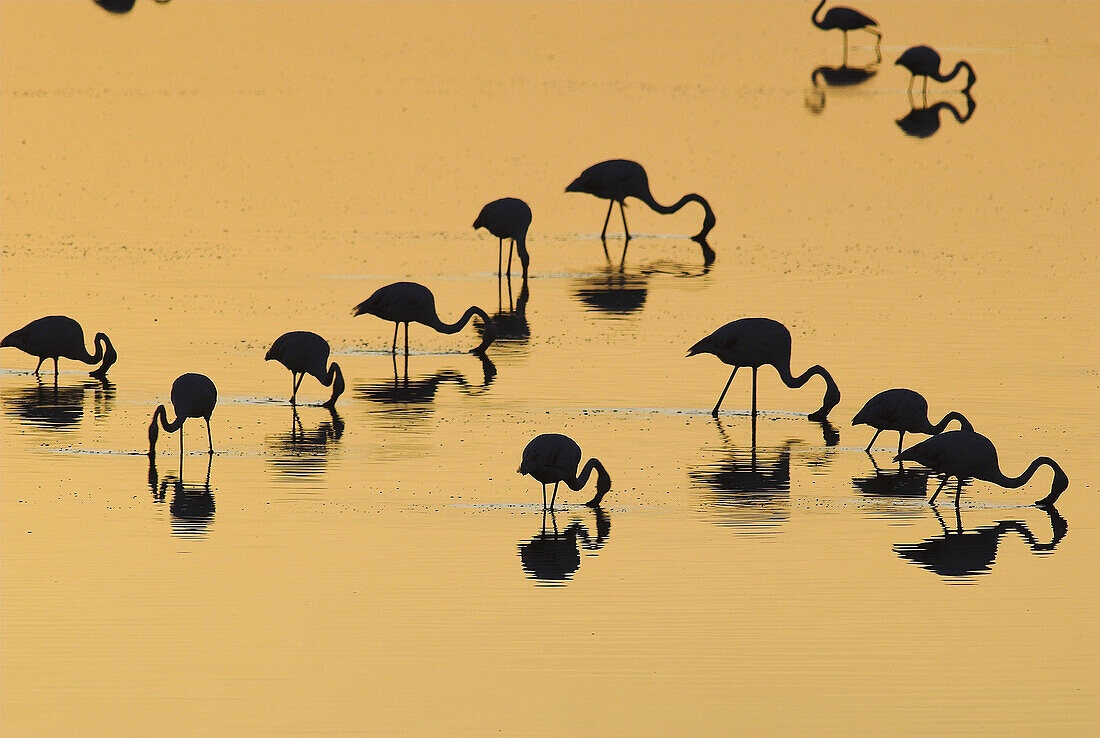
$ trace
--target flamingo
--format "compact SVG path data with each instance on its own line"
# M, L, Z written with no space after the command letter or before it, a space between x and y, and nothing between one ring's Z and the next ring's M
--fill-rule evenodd
M966 123L972 116L976 108L976 102L967 90L964 94L967 104L967 111L965 115L960 114L959 110L950 102L942 100L928 107L917 107L911 101L911 110L903 118L896 120L897 125L901 128L906 135L918 138L927 138L935 134L941 126L940 112L945 109L952 114L959 124Z
M895 457L897 461L911 460L926 466L944 476L941 483L928 502L932 503L952 475L958 479L954 505L958 506L963 481L970 478L991 482L1007 488L1018 488L1030 480L1041 466L1050 466L1054 473L1050 494L1035 503L1039 507L1052 506L1069 485L1068 477L1054 460L1044 456L1036 458L1020 476L1011 478L1000 472L996 449L992 442L984 436L971 430L957 430L934 436L911 447Z
M382 319L395 322L395 331L391 353L396 353L397 333L400 323L405 323L405 353L408 354L408 328L410 321L425 325L445 334L456 334L476 315L482 319L484 330L482 342L471 353L482 354L495 339L495 330L487 312L476 306L470 306L458 321L452 324L443 323L437 315L434 296L428 288L418 283L410 282L398 282L380 288L353 309L353 315L371 314Z
M821 408L808 416L810 420L824 421L832 408L839 403L841 397L838 387L828 372L819 365L812 366L798 377L793 377L790 370L791 334L783 324L769 318L744 318L726 324L691 347L687 352L688 357L703 353L710 353L734 368L711 414L717 418L720 406L738 368L745 366L753 368L752 401L752 414L756 415L757 371L760 366L771 365L779 372L780 377L786 386L793 389L802 387L814 374L819 375L827 382Z
M85 349L83 330L78 322L66 316L55 315L40 318L9 334L0 341L0 347L14 347L40 359L33 374L38 377L41 365L46 358L53 359L56 379L58 372L58 358L62 357L76 360L89 364L103 363L99 368L90 372L90 376L102 379L118 357L108 336L100 331L94 336L95 355L91 354Z
M895 65L901 65L911 72L911 77L908 90L911 95L913 82L918 75L924 77L923 94L927 95L927 84L929 76L939 82L948 82L958 75L961 69L966 68L968 75L968 83L963 89L964 93L969 91L976 82L976 76L973 68L967 61L959 61L948 75L943 75L939 73L941 58L938 52L926 45L918 45L908 49L896 60Z
M582 456L580 446L568 436L552 433L539 435L527 444L523 452L522 461L517 471L522 475L530 475L543 485L544 510L546 507L546 484L553 483L554 489L549 508L553 512L559 482L563 481L574 491L582 490L594 469L597 473L596 495L585 504L590 507L597 507L611 487L611 479L602 463L596 458L589 459L578 477L577 472Z
M565 192L579 192L591 194L597 197L610 200L608 213L601 234L601 239L606 240L606 232L612 209L616 201L620 206L626 239L630 239L625 217L624 200L628 197L637 198L658 213L667 214L676 212L689 202L697 202L703 206L705 215L702 230L691 239L703 243L717 221L708 202L702 196L693 193L684 196L672 206L664 206L656 202L650 191L647 175L643 167L636 162L622 159L601 162L586 169L566 188Z
M171 400L176 417L174 421L168 423L165 405L161 404L156 408L149 429L149 437L150 445L148 454L151 458L155 456L155 446L159 435L158 420L165 431L169 433L180 431L180 454L183 455L183 437L182 428L187 418L205 418L208 434L209 454L213 455L212 440L210 430L210 417L217 402L217 391L215 385L207 376L196 373L187 373L178 377L173 383L171 390Z
M311 374L324 386L333 386L331 398L321 406L330 409L334 408L338 397L345 389L344 379L339 365L334 362L326 368L330 351L329 343L316 333L305 331L286 332L276 340L265 356L265 361L276 360L292 372L292 395L290 401L292 405L296 405L296 393L306 373Z
M528 277L529 255L526 249L526 237L532 218L531 208L523 201L516 198L502 198L489 203L484 206L473 224L475 230L483 227L499 239L498 258L498 273L502 273L502 258L503 240L507 238L513 240L510 248L507 274L511 275L512 254L513 246L518 253L522 265L524 281Z
M830 8L819 22L817 15L827 0L821 0L812 13L811 20L814 25L823 30L842 30L844 35L844 61L846 65L848 46L848 32L854 30L863 30L876 36L876 53L880 55L880 44L882 34L870 26L877 26L877 22L864 14L854 9L841 6Z
M880 392L869 400L852 419L852 426L866 424L877 430L865 450L869 452L874 442L883 430L899 431L898 453L901 454L903 438L906 432L935 435L943 431L952 420L958 420L964 430L973 431L972 425L964 416L956 412L949 412L940 422L933 426L928 419L928 402L920 393L909 389L899 388Z

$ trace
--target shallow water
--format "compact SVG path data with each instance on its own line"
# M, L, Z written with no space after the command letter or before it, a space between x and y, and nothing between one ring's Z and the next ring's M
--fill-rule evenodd
M1100 12L1094 4L859 4L884 28L883 63L855 32L848 64L875 72L853 87L811 86L814 69L841 64L841 37L809 25L810 4L470 5L140 3L128 16L111 16L91 4L7 4L0 15L2 334L45 314L64 313L111 337L121 358L102 383L63 359L59 378L31 376L35 360L10 348L0 352L2 708L4 734L556 734L1087 733L1100 722L1098 507L1100 421L1098 225ZM898 437L888 431L866 455L870 431L849 421L867 397L894 385L922 391L935 418L957 409L994 440L1009 475L1040 454L1056 458L1072 481L1053 514L1030 505L1050 488L1049 470L1018 491L977 481L933 507L922 468L892 462ZM775 317L792 330L794 372L822 363L844 393L826 425L806 420L823 390L817 378L796 392L762 369L757 423L752 424L749 371L737 375L717 422L708 414L729 373L714 356L684 357L687 347L725 322L751 314ZM700 191L715 207L714 264L688 238L700 224L696 205L665 217L628 203L632 239L624 254L616 212L606 253L599 240L602 202L562 190L586 165L615 156L641 160L659 202ZM380 285L408 278L430 286L446 321L476 302L506 334L478 360L473 329L448 337L414 325L409 359L390 357L391 327L349 310ZM890 62L917 41L977 69L973 115L962 124L942 105L938 130L922 138L906 134L908 74ZM556 515L544 515L537 483L515 473L524 444L540 432L566 432L607 465L615 484L601 511L579 505L592 493L562 490ZM162 435L154 465L146 458L148 418L183 371L208 373L220 390L209 460L202 421L187 422L183 459L175 436ZM262 355L287 330L314 330L328 339L348 381L334 414L320 406L329 392L307 378L294 413L288 373ZM511 194L532 204L531 279L497 281L491 235L469 229L483 203ZM965 96L934 83L928 99L967 111Z

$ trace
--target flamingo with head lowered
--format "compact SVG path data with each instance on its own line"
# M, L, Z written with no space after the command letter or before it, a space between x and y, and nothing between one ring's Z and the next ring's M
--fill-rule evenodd
M396 353L397 333L400 324L405 323L405 353L408 354L408 325L412 322L423 324L445 334L453 334L461 331L475 315L481 318L484 328L483 340L471 353L482 354L495 339L495 329L487 313L477 306L470 306L460 319L452 324L442 323L436 311L434 295L427 287L415 282L398 282L380 288L353 309L353 316L368 314L396 323L392 349L392 353Z
M578 477L577 471L582 457L580 446L569 437L561 434L550 433L540 435L528 443L524 450L521 463L517 471L522 475L530 475L542 484L544 509L546 509L546 484L553 483L555 488L548 508L553 511L559 483L563 481L574 491L583 489L593 471L597 472L596 495L585 505L596 508L611 488L611 479L602 463L596 458L589 459Z
M0 341L0 347L14 347L40 359L33 374L38 377L41 365L46 358L54 360L55 378L58 374L58 358L63 357L91 364L103 363L99 368L90 372L91 376L102 379L118 357L111 342L105 333L99 332L94 336L95 355L85 350L83 330L78 322L66 316L55 315L40 318L9 334Z
M766 318L744 318L726 324L691 347L688 352L687 357L709 352L734 368L711 414L717 418L720 405L732 382L738 368L745 366L753 368L752 401L752 414L756 415L757 371L760 366L771 365L776 369L785 385L790 388L801 388L813 375L819 375L826 381L826 391L823 397L821 408L809 415L809 420L824 421L829 412L841 399L838 387L828 372L821 365L814 365L797 377L793 376L790 369L791 347L792 342L790 333L786 327L777 321Z
M171 390L171 400L176 418L172 422L168 421L165 405L161 404L155 410L148 432L150 445L148 455L153 458L160 427L169 433L180 431L180 454L183 455L183 435L182 428L187 418L205 418L208 434L209 454L213 455L212 440L210 429L210 418L217 402L217 391L213 382L206 375L195 373L186 373L177 378L173 383Z
M956 412L949 412L937 425L932 425L928 418L928 402L922 395L910 389L898 388L880 392L869 400L853 418L852 425L866 424L877 430L865 450L869 451L874 442L883 430L899 431L898 453L901 454L904 435L908 432L935 435L943 431L952 420L957 420L964 430L973 430L972 424L961 414Z
M345 382L339 365L334 362L326 368L330 351L329 343L318 334L307 331L294 331L283 334L275 341L265 356L265 361L276 360L292 372L292 394L290 400L292 405L296 405L296 393L306 373L314 376L324 387L333 386L331 398L322 406L330 409L334 408L338 398L345 388Z
M1019 477L1008 477L1000 470L996 448L988 438L974 431L958 430L940 434L915 445L894 457L899 461L915 461L943 475L941 483L928 502L932 502L953 475L957 481L955 503L958 507L963 482L967 479L974 478L994 483L1007 488L1019 488L1029 481L1042 466L1050 466L1054 473L1050 494L1034 503L1042 507L1054 504L1069 485L1069 478L1054 460L1045 456L1037 457Z
M955 78L964 67L968 73L968 81L963 90L964 94L970 90L976 82L976 77L973 67L965 60L958 62L949 74L940 74L939 69L942 60L938 52L926 45L918 45L908 49L896 60L895 64L905 67L911 74L908 90L911 95L913 82L917 76L924 77L923 88L923 93L927 94L928 79L932 78L939 82L947 82Z
M522 267L524 280L528 277L529 255L526 248L526 236L532 220L531 208L523 200L508 197L496 200L484 206L472 225L475 230L483 227L499 239L498 252L498 274L503 273L502 252L504 239L511 239L507 273L511 275L512 254L513 248L518 252Z
M643 167L635 161L617 159L601 162L586 169L566 188L565 192L578 192L591 194L599 198L610 200L609 208L600 238L606 240L606 232L612 209L616 201L620 207L626 239L630 239L625 216L624 201L628 196L638 199L660 214L674 213L690 202L698 202L704 208L704 219L702 230L691 239L701 243L705 241L707 235L717 222L708 201L698 194L686 194L672 206L663 206L656 201L650 191L647 175Z

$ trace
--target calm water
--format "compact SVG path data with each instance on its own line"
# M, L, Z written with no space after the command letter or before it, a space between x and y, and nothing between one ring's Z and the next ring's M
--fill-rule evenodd
M65 360L58 381L31 376L35 360L10 348L1 353L2 727L5 734L552 734L1093 733L1100 721L1099 475L1100 10L1097 5L860 3L884 30L881 65L865 34L853 33L847 87L816 69L841 66L841 37L810 26L810 5L470 5L141 3L125 17L86 4L5 4L2 9L2 334L45 314L64 313L111 337L121 358L102 384ZM863 453L872 432L849 421L869 396L894 385L921 390L936 418L957 409L994 440L1009 475L1040 454L1057 458L1072 481L1054 514L1029 505L1050 488L1049 470L1018 491L977 482L964 488L962 508L928 505L926 470L894 464L895 433ZM774 317L792 329L794 372L822 363L844 393L827 426L807 420L823 392L819 379L794 392L762 369L757 424L749 419L749 372L734 381L719 422L708 414L729 373L713 355L685 359L686 348L724 322L753 314ZM587 165L616 156L642 161L658 201L702 192L718 215L710 266L692 240L702 214L694 204L669 217L628 205L632 240L625 254L616 218L605 254L598 237L606 205L562 189ZM494 315L505 336L479 361L472 329L447 337L413 325L409 362L388 356L391 326L349 310L379 286L405 278L431 286L446 321L476 302ZM607 465L615 485L598 512L568 489L556 515L544 515L538 484L515 473L524 444L540 432L566 432ZM349 385L334 414L319 406L329 392L307 377L294 417L288 372L262 356L278 334L312 329L329 339ZM149 417L183 371L208 373L220 390L209 460L202 421L188 422L183 460L175 436L163 436L154 466L145 455ZM501 196L523 197L533 207L531 280L497 281L494 238L469 229L482 204ZM931 85L926 113L910 114L907 73L891 61L916 42L977 68L972 107L955 85Z

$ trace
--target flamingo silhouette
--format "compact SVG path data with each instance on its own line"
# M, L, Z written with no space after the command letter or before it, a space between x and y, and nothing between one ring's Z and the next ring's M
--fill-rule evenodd
M752 415L757 413L757 371L760 366L771 365L776 369L785 385L790 388L801 388L814 374L819 375L826 381L826 391L823 397L821 408L808 416L810 420L825 421L829 412L841 399L838 387L828 372L819 365L812 366L798 377L793 377L790 370L791 336L787 328L777 321L766 318L744 318L726 324L691 347L687 352L688 357L703 353L715 354L722 362L735 367L711 414L717 418L720 405L732 382L738 368L745 366L751 367L753 371L752 396Z
M217 402L217 391L213 382L204 375L196 373L187 373L178 377L173 383L171 390L171 400L176 417L174 421L168 423L165 405L161 404L156 408L148 431L150 444L148 453L151 458L155 456L155 446L159 435L158 420L165 431L169 433L180 431L180 454L183 455L183 437L182 428L187 418L205 418L208 432L209 454L213 454L210 426L210 417Z
M530 475L543 485L544 510L546 506L546 484L554 483L554 489L549 508L553 512L559 482L563 481L574 491L582 490L594 469L597 473L596 495L585 504L590 507L598 506L611 487L611 479L602 463L596 458L589 459L578 477L577 472L582 456L580 446L568 436L550 433L540 435L528 443L523 452L522 461L517 471L522 475Z
M371 314L382 319L395 322L395 330L392 349L392 353L396 353L397 333L400 324L405 323L405 353L408 354L408 328L410 321L425 325L445 334L456 334L476 315L482 319L484 330L482 343L470 352L481 355L495 339L495 330L487 312L476 306L470 306L458 321L452 324L443 323L437 315L434 296L428 288L418 283L410 282L398 282L380 288L353 309L353 315Z
M895 65L901 65L910 71L911 75L908 90L911 95L913 82L918 75L924 77L923 88L923 93L927 95L927 84L930 77L939 82L947 82L955 78L964 67L968 73L968 82L962 92L968 92L976 82L976 76L973 68L967 61L959 61L948 75L940 74L939 69L941 62L941 56L932 48L925 45L918 45L908 49L896 60Z
M489 203L484 206L473 224L475 230L483 227L499 239L498 258L498 273L502 273L502 256L503 242L505 238L511 239L507 275L511 274L512 255L513 247L518 252L522 267L524 281L528 277L529 255L526 248L526 237L532 218L531 208L523 201L516 198L502 198Z
M333 409L338 398L345 388L344 379L340 367L334 361L326 370L330 349L328 342L316 333L305 331L286 332L276 340L265 356L265 361L276 360L292 372L292 393L290 401L292 405L296 405L296 393L306 373L311 374L324 386L333 386L331 398L322 407Z
M631 238L626 224L624 201L627 197L637 198L658 213L667 214L676 212L689 202L698 202L704 209L705 216L702 230L691 239L702 244L717 221L708 202L702 196L693 193L684 196L672 206L664 206L656 202L650 191L647 175L643 167L635 161L617 159L601 162L586 169L566 188L565 192L579 192L591 194L597 197L610 200L609 208L600 238L606 240L606 232L612 209L616 201L620 206L626 240Z
M1020 476L1011 478L1000 472L996 448L988 438L971 430L957 430L934 436L911 447L894 458L899 461L911 460L926 466L944 476L941 483L928 502L932 503L952 475L958 479L954 505L958 506L963 481L970 478L991 482L1007 488L1020 488L1043 466L1050 466L1054 473L1050 494L1034 503L1041 507L1053 505L1069 484L1068 477L1054 460L1044 456L1036 458Z
M118 359L115 349L106 334L99 332L94 336L95 354L91 354L85 349L83 330L78 322L69 317L57 315L40 318L9 334L0 341L0 347L14 347L40 359L33 374L39 377L39 369L46 358L54 359L55 378L58 374L58 358L62 357L76 360L89 364L103 363L99 368L90 372L90 376L102 379L110 367Z
M532 578L545 585L555 585L567 582L580 566L580 546L589 551L598 551L605 545L610 532L610 518L604 509L598 506L592 509L596 519L596 537L593 541L587 526L579 520L574 521L563 531L559 532L554 513L549 511L553 532L548 531L546 521L547 511L544 507L541 531L528 541L521 541L518 546L522 569Z
M208 457L208 467L203 485L183 482L182 456L178 476L170 474L160 481L154 457L150 456L148 478L150 488L155 502L162 503L166 500L169 487L174 491L169 506L172 534L185 538L201 538L206 535L215 515L215 503L210 484L213 456Z
M903 438L906 432L935 435L943 431L952 420L958 420L964 430L973 431L972 425L964 416L956 412L949 412L940 422L933 426L928 419L928 402L920 393L909 389L897 388L881 392L869 399L852 420L852 426L866 424L877 430L865 450L869 452L878 435L884 430L899 431L898 454L902 451Z
M827 0L821 0L812 13L811 20L816 27L823 30L842 30L844 35L844 62L847 63L848 43L848 32L854 30L863 30L876 36L876 52L881 60L880 45L882 34L870 26L877 26L876 21L854 9L841 6L830 8L819 22L817 15Z
M940 101L931 106L923 107L917 107L910 96L911 109L905 116L895 121L906 135L918 138L927 138L935 134L941 126L940 112L945 109L951 113L959 124L966 123L972 116L976 108L976 103L968 91L963 91L967 104L967 111L965 115L961 115L958 109L950 101Z

